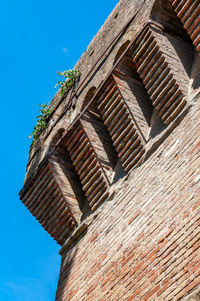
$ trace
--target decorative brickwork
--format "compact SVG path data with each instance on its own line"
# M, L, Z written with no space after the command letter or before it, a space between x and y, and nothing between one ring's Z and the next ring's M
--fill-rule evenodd
M87 198L88 203L92 210L93 210L102 202L107 199L108 195L107 184L105 178L104 173L98 161L97 157L91 144L81 124L82 123L78 123L72 130L67 137L65 144L70 155L70 157L82 184L82 188Z
M131 173L129 180L118 186L112 202L106 202L84 237L72 248L62 255L62 261L56 299L57 301L66 300L95 300L141 300L153 300L157 301L164 300L180 300L195 287L200 289L200 270L199 266L200 258L200 160L200 123L195 121L199 119L200 102L195 106L183 121L148 160L139 168Z
M141 138L144 142L142 142L146 144L149 138L150 127L151 119L153 112L153 108L151 104L151 101L148 95L142 82L137 78L127 73L123 73L116 69L113 75L114 79L119 90L127 105L129 112L134 123L137 128L137 130L140 134Z
M115 168L118 158L108 131L104 124L100 114L97 108L96 102L94 102L93 106L82 116L81 121L82 124L90 142L94 149L99 162L104 170L107 181L111 184Z
M102 94L98 100L98 109L105 124L112 138L114 146L125 170L128 171L141 159L144 152L144 147L141 139L125 102L113 78L111 78L109 82L104 89L100 93Z
M47 128L40 136L40 143L31 148L29 161L27 167L28 171L20 197L23 202L44 228L61 246L60 254L62 259L56 297L56 301L64 301L128 300L141 301L198 300L200 293L200 200L200 118L200 53L200 17L199 0L137 0L133 1L121 0L113 12L77 64L82 73L79 84L58 102ZM130 14L130 20L124 22ZM100 54L96 60L96 53Z
M72 215L69 207L66 200L63 195L61 191L57 182L54 177L51 169L48 164L39 174L37 179L22 200L25 205L36 218L44 228L58 243L62 245L68 237L69 233L73 230L76 225L76 221Z
M188 92L189 82L189 77L185 69L182 60L188 64L191 65L191 54L193 50L190 44L183 41L179 38L163 32L159 27L150 25L143 31L134 44L132 51L133 60L136 65L137 71L142 79L149 95L155 108L158 112L165 124L169 124L180 112L186 103L186 97ZM176 54L177 49L183 56L182 59ZM172 47L175 42L176 48ZM184 52L182 49L184 46Z
M196 48L199 53L200 51L200 4L198 0L193 1L181 0L170 0L171 3L174 8L177 15L181 20L185 29L186 29Z
M49 160L49 164L59 187L63 195L67 201L67 203L72 213L78 224L79 223L84 212L84 205L85 201L84 196L80 182L78 176L70 159L69 153L66 150L64 143L62 143L56 150Z

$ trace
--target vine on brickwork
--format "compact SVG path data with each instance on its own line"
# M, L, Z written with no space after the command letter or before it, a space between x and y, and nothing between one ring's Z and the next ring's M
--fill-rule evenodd
M50 115L52 112L56 104L55 104L50 107L49 108L49 103L44 103L46 104L40 104L38 105L42 108L39 111L40 114L36 117L37 121L36 125L33 130L33 131L29 137L30 139L34 138L33 139L32 143L35 144L35 143L39 138L40 133L47 127L48 122Z
M62 97L64 94L68 89L70 87L76 82L80 79L81 73L78 69L68 69L70 70L66 70L62 72L59 72L58 70L57 74L62 77L64 78L56 84L55 89L58 86L60 89L60 96Z
M50 107L48 103L38 105L42 108L39 111L40 114L36 117L37 121L36 125L33 130L33 131L29 137L31 139L33 139L32 144L33 142L33 146L37 140L38 140L41 133L47 126L49 119L50 115L52 112L56 104L55 104ZM61 97L62 97L64 93L80 79L81 73L78 69L70 69L62 72L58 72L56 73L60 76L64 78L55 85L60 88L60 93Z

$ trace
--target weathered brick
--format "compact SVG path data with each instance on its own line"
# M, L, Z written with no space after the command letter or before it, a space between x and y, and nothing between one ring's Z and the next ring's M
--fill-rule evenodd
M31 148L28 166L28 174L21 195L23 202L46 230L63 246L61 250L62 261L56 296L56 301L97 300L147 300L151 301L181 300L200 287L200 175L200 125L199 121L200 113L199 47L200 42L195 35L199 30L199 8L198 1L174 0L157 0L135 1L121 0L76 66L82 71L82 79L88 72L89 66L94 69L78 92L76 105L71 101L68 93L61 101L56 95L55 100L61 102L53 113L47 129L41 135L41 146ZM95 67L96 60L125 23L143 2L143 5L127 28L112 45ZM110 74L113 65L127 46L130 40L135 42ZM39 164L51 151L57 142L57 147L48 158L48 164L37 171ZM98 92L90 107L82 114L87 105L99 87ZM82 219L87 225L82 232L74 228L81 225ZM187 11L191 28L187 27L183 11ZM60 129L65 130L62 140L56 139ZM195 8L194 15L190 14L192 2ZM187 29L189 36L184 32L183 25ZM151 22L145 24L151 15ZM79 120L72 125L72 120ZM32 178L34 171L36 176Z

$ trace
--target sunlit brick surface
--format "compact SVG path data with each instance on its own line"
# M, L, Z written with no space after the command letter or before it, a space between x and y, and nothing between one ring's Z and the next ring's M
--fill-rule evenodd
M182 122L150 158L139 168L131 173L131 177L125 182L123 186L119 187L113 200L105 203L86 235L66 254L62 256L61 270L56 300L83 300L87 301L106 300L178 300L189 292L200 283L200 271L199 267L200 255L200 143L199 133L200 129L199 117L200 111L200 103L182 120Z

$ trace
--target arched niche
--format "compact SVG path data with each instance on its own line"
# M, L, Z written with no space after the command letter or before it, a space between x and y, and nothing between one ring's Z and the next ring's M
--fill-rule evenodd
M182 63L183 68L183 72L178 71L180 78L185 79L185 83L182 88L188 101L199 91L200 87L200 76L198 71L196 71L200 69L200 60L199 55L195 47L191 38L184 27L184 21L182 24L182 20L188 20L190 17L189 13L187 15L187 11L182 15L183 19L179 18L177 14L185 4L183 0L181 5L177 4L170 0L156 0L153 6L151 13L151 18L163 26L164 30L168 32L168 41L175 52L178 60ZM178 5L180 8L175 11L175 9ZM189 5L188 7L188 12L191 12ZM184 17L186 13L187 18ZM192 2L189 4L192 5Z
M190 77L192 69L193 62L196 55L196 50L192 43L192 41L180 20L177 16L173 7L169 0L156 0L152 8L151 15L152 20L156 21L163 26L164 30L168 35L168 39L171 45L177 54L182 63L186 73L188 77ZM182 43L179 43L181 39Z
M94 95L96 90L96 87L94 86L90 88L86 94L84 101L81 108L81 111L83 111L90 101ZM96 102L93 102L90 107L90 110L94 110L94 111L96 110L95 103Z
M84 215L87 214L88 210L87 202L85 202L85 198L79 178L73 165L68 151L64 143L61 141L55 149L54 148L57 143L61 138L65 128L60 128L57 132L52 139L49 146L49 150L54 150L49 159L49 164L59 186L65 199L71 210L73 215L79 224Z
M133 119L145 142L147 142L149 137L151 123L151 119L153 112L153 107L148 95L146 91L143 83L137 71L135 64L133 63L132 54L129 48L125 53L124 52L127 48L130 42L128 39L120 48L117 53L115 57L114 64L121 58L114 70L113 75L119 90L124 99L128 106ZM124 54L122 58L121 56L124 53Z
M101 116L99 112L97 101L97 96L92 102L83 115L81 119L84 129L87 134L90 141L103 168L106 174L108 181L111 185L114 174L114 170L118 159L117 154L113 146L113 143L108 131L102 120ZM82 107L82 111L89 103L93 97L96 91L96 87L91 87L88 91L85 97Z

